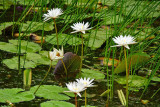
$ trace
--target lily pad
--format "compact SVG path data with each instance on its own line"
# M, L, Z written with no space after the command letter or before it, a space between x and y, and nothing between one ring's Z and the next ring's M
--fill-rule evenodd
M21 53L32 52L36 52L41 50L41 49L40 45L39 45L35 43L23 40L21 40ZM18 40L9 40L10 43L16 46L16 50L18 45ZM7 50L7 49L6 48L6 50Z
M92 30L90 34L86 33L87 34L83 35L85 39L85 45L87 45L87 46L92 48L90 49L96 50L94 49L100 48L102 44L106 41L106 39L110 37L112 33L112 32L111 28L109 32L108 30L106 34L106 30L102 29L98 29L96 32L96 30Z
M41 85L41 86L37 92L36 91L36 96L45 98L46 99L62 100L68 100L71 98L63 94L59 94L62 93L68 89L64 88L61 88L63 87L52 85L54 86L50 85ZM39 86L35 86L31 88L30 91L34 93L34 92L37 88Z
M44 102L40 104L41 106L42 107L74 107L76 106L68 102L60 101L55 101L54 100L50 101Z
M129 69L129 66L132 66L132 68L136 67L141 66L147 62L150 58L150 56L148 54L140 52L141 53L136 53L132 55L131 55L127 58L128 62L127 60L128 64L127 63L128 67ZM113 72L118 73L125 72L126 68L125 67L126 63L125 65L125 59L123 59L115 69L115 71Z
M129 79L128 82L130 87L135 87L142 88L147 84L146 79L146 78L140 76L134 75L129 75ZM126 76L116 76L115 79L116 83L117 81L118 83L123 85L126 84Z
M18 57L14 57L10 59L5 59L2 61L7 67L11 69L15 69L18 70ZM23 68L34 68L38 65L37 64L31 61L24 59L24 57L21 57L20 60L20 67Z
M79 77L83 77L84 79L84 77L98 80L100 79L104 79L105 77L105 75L101 72L97 70L86 69L82 69L82 71L80 75L77 76Z
M46 23L40 22L35 22L27 21L26 23L22 24L21 28L22 26L22 31L26 31L33 32L40 30L43 30L43 24L44 26L44 30L46 31L50 31L54 29L54 23L52 22L48 23L44 22Z
M59 37L58 41L59 39L59 44L64 45L67 43L71 45L77 45L81 44L81 39L77 37L71 35L63 34L58 34L58 39ZM57 45L57 41L56 34L51 34L53 35L47 35L46 38L46 42L53 44L53 45Z
M18 88L13 88L11 89L0 89L0 97L1 95L0 100L1 103L6 103L7 100L13 103L15 103L20 102L33 100L35 97L36 96L32 95L34 94L28 91L26 92L20 92L25 90Z
M160 82L160 77L152 77L151 80L153 81Z

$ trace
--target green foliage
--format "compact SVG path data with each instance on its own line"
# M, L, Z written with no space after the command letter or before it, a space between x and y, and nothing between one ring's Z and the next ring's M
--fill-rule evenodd
M147 79L141 76L133 75L129 75L129 81L128 79L129 87L136 88L136 87L139 88L144 88L144 86L148 83L146 81ZM115 79L116 83L117 81L118 83L123 85L126 84L126 77L124 76L116 76Z
M5 23L1 23L0 26L0 36L2 34L2 30L3 30L8 27L14 24L12 23L14 22L3 22ZM4 1L5 1L6 0L4 0ZM0 3L1 3L1 2L0 1Z
M157 76L153 77L152 76L151 80L156 82L160 82L160 77L155 77Z
M62 100L67 100L71 99L67 96L63 94L60 94L67 90L68 89L57 86L53 85L55 86L49 85L41 85L41 86L38 91L37 90L36 96L45 98L46 99ZM30 91L34 93L38 86L33 86L35 87L31 87Z
M10 59L5 59L2 61L7 67L11 69L15 69L18 70L18 57L17 56ZM35 68L37 66L36 63L33 62L25 59L26 58L22 57L20 59L20 67L23 68Z
M40 22L35 22L27 21L26 23L22 24L21 25L22 31L34 32L39 30L50 31L54 29L54 23L52 22L49 23L45 22L46 23ZM44 25L44 29L43 27Z
M23 40L21 40L21 53L32 52L37 52L41 50L41 49L40 45L35 43ZM18 44L18 40L9 40L10 43L16 46L17 46L16 50L18 48L19 42Z
M35 97L33 94L33 93L26 91L28 92L22 92L20 91L25 91L19 88L13 88L11 89L0 89L0 97L1 95L0 100L1 103L6 103L7 100L13 103L21 102L26 101L30 101L34 99Z
M150 56L148 54L140 52L141 53L136 53L132 55L130 55L127 59L128 67L129 69L129 65L131 67L132 65L133 69L135 67L142 66L142 64L146 63L150 58ZM125 65L125 59L123 59L115 69L114 72L116 73L120 73L125 71L126 70Z
M92 30L90 34L86 33L87 34L83 35L85 39L85 45L87 45L87 46L92 48L90 49L96 50L94 49L100 48L102 44L106 41L106 39L110 37L113 31L112 29L111 31L111 29L107 31L107 32L106 34L106 30L102 29L97 29L99 30Z
M26 69L25 71L24 69L23 76L23 86L25 90L29 90L31 85L32 77L32 70L30 69Z
M76 106L68 102L60 101L55 101L54 100L50 101L44 102L40 104L41 106L42 107L74 107Z
M67 43L68 44L73 45L77 45L81 44L81 39L77 37L71 35L63 34L58 34L58 38L61 38L59 40L59 44L64 45ZM58 45L57 44L56 34L51 34L53 35L47 35L45 40L47 40L45 41L54 45Z
M105 75L101 72L97 70L86 69L82 69L82 71L80 75L77 76L79 77L83 77L84 79L84 77L93 79L97 80L106 78L105 77Z

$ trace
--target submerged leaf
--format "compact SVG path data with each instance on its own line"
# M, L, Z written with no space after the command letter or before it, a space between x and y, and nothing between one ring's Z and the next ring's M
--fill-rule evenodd
M140 66L145 63L150 59L150 56L148 54L144 53L136 53L132 55L131 55L127 58L128 62L127 66L128 64L128 68L132 66L133 68L136 67ZM115 72L116 73L120 73L125 71L126 70L125 66L126 64L125 63L125 59L123 59L115 69L114 73Z
M76 75L79 71L81 59L78 55L72 53L72 52L68 52L64 54L64 56L63 61L67 70L67 73L68 79L73 79L77 76ZM66 76L65 70L61 60L59 60L55 68L54 73L56 79L60 80L65 78Z
M35 97L33 94L33 93L26 91L28 92L21 92L25 90L18 88L13 88L11 89L0 89L0 102L5 103L7 100L13 103L15 103L25 101L29 101L34 99Z

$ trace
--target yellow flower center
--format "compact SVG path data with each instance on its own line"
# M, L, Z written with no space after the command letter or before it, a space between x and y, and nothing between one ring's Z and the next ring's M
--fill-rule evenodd
M79 89L77 88L72 88L77 91Z
M59 51L57 54L56 52L56 56L60 56L60 55Z

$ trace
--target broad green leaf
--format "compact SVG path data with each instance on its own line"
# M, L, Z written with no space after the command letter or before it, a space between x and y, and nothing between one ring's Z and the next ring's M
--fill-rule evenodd
M127 62L129 63L127 64L129 69L129 65L133 67L132 68L136 67L141 66L145 63L150 59L150 56L148 54L140 52L141 53L136 53L132 55L128 56L127 60L129 60ZM125 65L125 59L123 59L115 69L115 71L113 72L118 73L125 72L126 68L125 67L126 63Z
M15 69L18 70L18 57L14 57L10 59L5 59L2 61L7 67L11 69ZM20 67L23 68L35 68L37 66L36 63L33 62L28 60L25 60L24 57L21 57L20 60Z
M105 77L105 75L101 72L97 70L86 69L82 69L82 73L77 77L81 76L79 77L84 77L98 80L100 79L104 79Z
M20 92L25 90L18 88L12 88L10 89L0 89L0 102L5 103L6 103L7 100L13 103L15 103L20 102L33 100L35 97L33 94L33 93L26 91L28 92Z
M146 78L140 76L134 75L129 75L129 79L128 82L130 87L134 87L143 88L144 85L145 87L146 83L147 85ZM115 81L118 82L118 83L123 85L126 84L126 76L115 76Z
M60 101L56 101L52 100L50 101L44 102L40 104L41 106L42 107L74 107L76 106L68 102Z
M46 23L40 22L35 22L27 21L27 22L21 25L22 29L22 31L34 32L39 30L43 30L43 25L44 27L45 32L46 31L50 31L53 30L54 26L54 23L52 22L49 23L45 22Z
M41 50L41 49L40 45L35 43L23 40L21 40L21 53L32 52L36 52ZM18 40L9 40L10 43L16 46L18 46L19 42L18 44ZM17 48L16 47L16 49L17 49Z
M14 4L14 0L0 0L0 9L6 9L10 8L10 6Z
M38 2L31 0L17 0L15 1L22 5L32 5L36 3L36 6L42 6L42 2L43 2L43 6L44 5L49 3L49 0L45 0L45 2L43 1L36 1Z
M92 50L93 49L100 48L102 44L106 41L106 39L110 37L112 33L112 32L111 28L109 31L108 29L106 33L106 30L102 29L98 29L96 32L96 30L92 30L90 34L86 33L87 34L83 35L85 39L85 46L86 44L89 48L90 46Z
M59 44L64 45L67 43L71 45L77 45L81 44L81 38L76 37L71 35L63 34L58 34L58 39L59 37L58 41L59 39ZM53 35L47 35L46 40L46 42L53 44L53 45L57 45L57 41L56 34L51 34Z
M1 50L13 53L17 53L18 49L17 51L17 46L14 45L9 43L4 42L0 42L0 50Z
M71 98L63 94L59 94L62 93L67 90L65 89L67 88L63 88L58 86L52 85L54 86L50 85L41 85L41 86L38 91L37 90L36 96L45 98L46 99L62 100L68 100ZM35 86L31 88L30 91L34 93L34 92L37 88L39 86Z
M37 65L43 65L41 64L46 65L50 65L51 62L49 58L40 54L34 53L28 53L27 52L26 57L27 60L35 62ZM56 65L57 63L57 61L53 61L52 64L52 65Z
M151 80L153 81L160 82L160 77L152 77Z
M0 26L0 31L1 31L8 27L14 24L12 23L14 22L3 22L5 23L1 23ZM3 32L0 33L1 34Z

